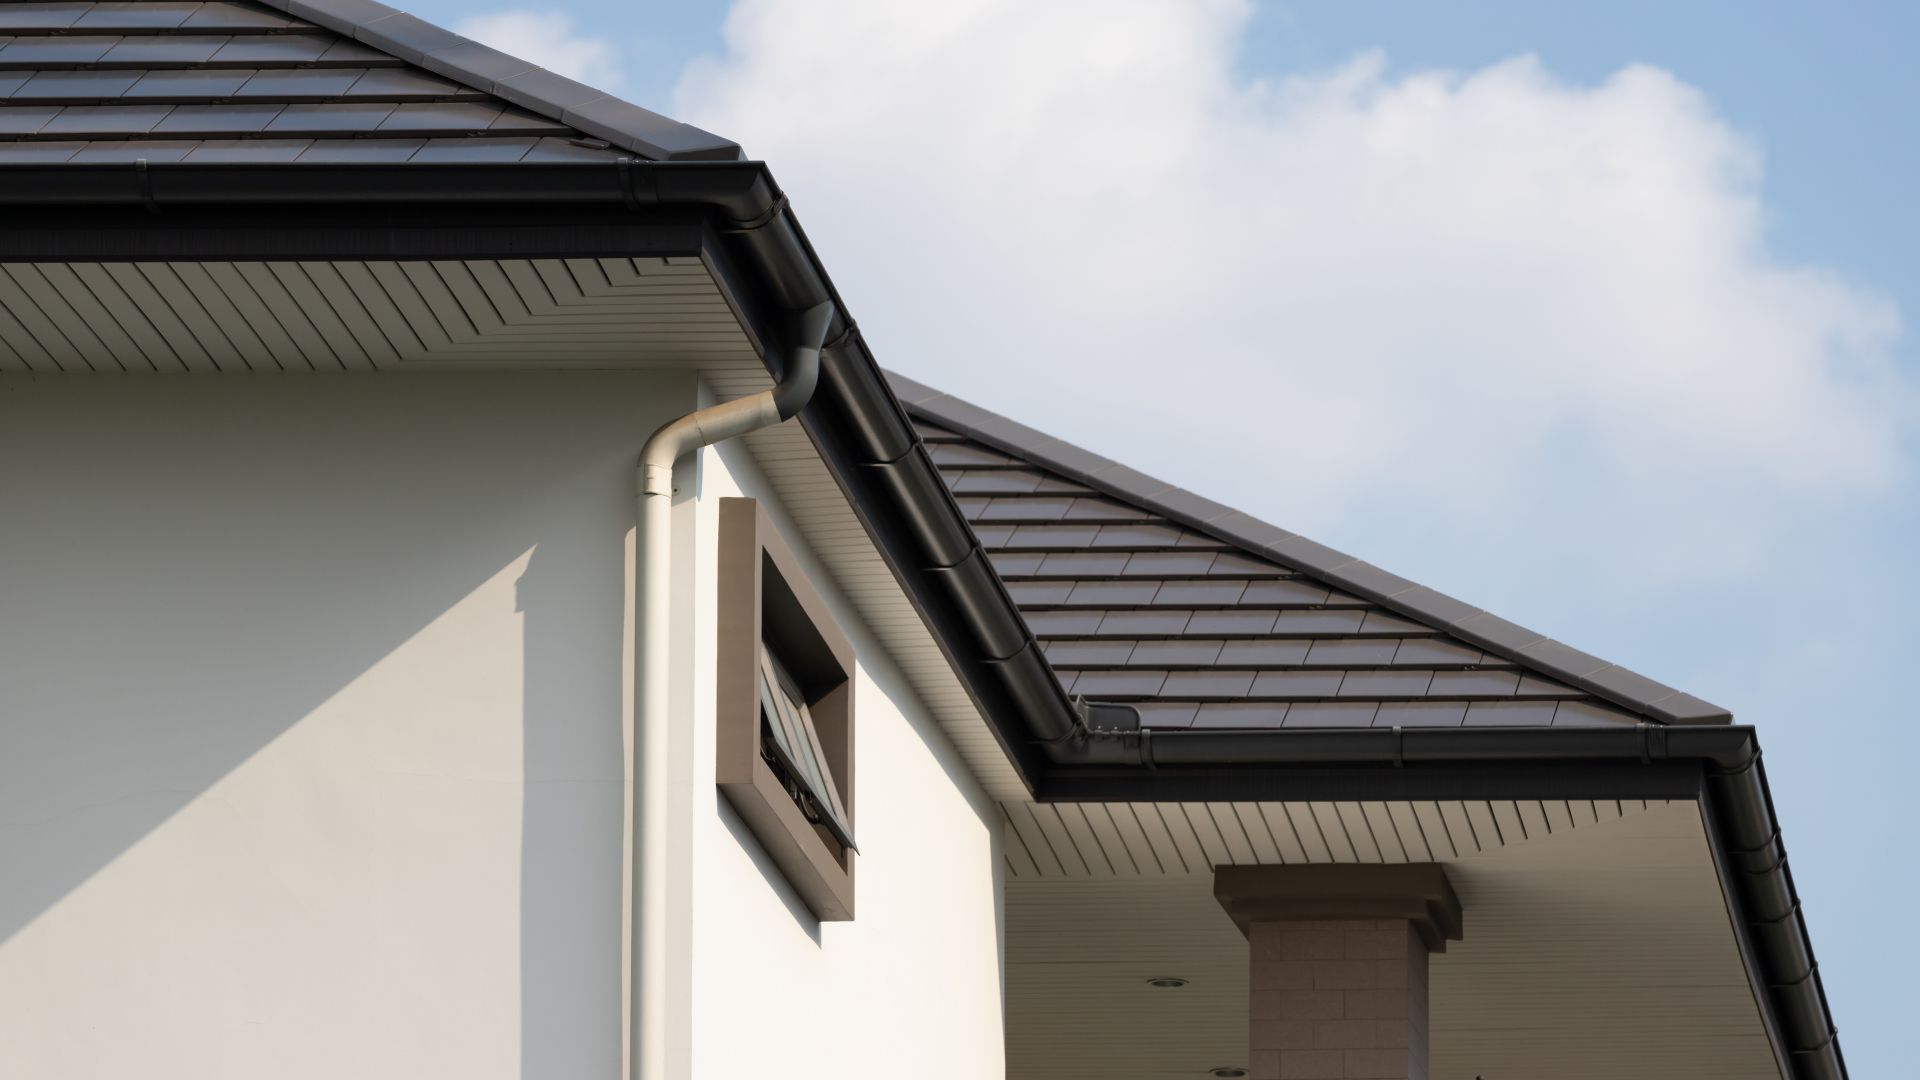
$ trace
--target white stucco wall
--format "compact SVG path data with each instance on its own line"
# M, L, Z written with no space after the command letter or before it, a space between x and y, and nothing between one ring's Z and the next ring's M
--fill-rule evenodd
M696 398L688 375L498 375L230 379L0 379L0 1075L44 1077L617 1077L621 1058L622 723L630 698L631 462L646 431ZM795 1077L887 1076L942 1044L944 1076L996 1076L1000 1068L997 893L987 808L881 664L861 674L861 921L819 929L795 914L711 794L710 726L695 732L684 895L689 911L687 1027L699 1076L731 1075L747 1064ZM698 620L710 618L711 495L732 487L726 468L708 465L701 502L681 507L676 528L689 543L682 610L693 636L680 674L690 717L712 721ZM955 1033L981 1045L955 1054Z
M749 458L730 445L701 455L699 526L708 537L717 524L718 497L741 494L759 498L805 565L855 646L858 663L856 694L856 919L839 923L816 923L712 784L695 785L694 811L692 1072L700 1080L755 1076L940 1080L991 1080L1004 1075L999 813L876 643L809 554ZM712 543L703 543L695 683L710 687L713 678ZM695 776L713 776L713 710L710 696L696 709Z

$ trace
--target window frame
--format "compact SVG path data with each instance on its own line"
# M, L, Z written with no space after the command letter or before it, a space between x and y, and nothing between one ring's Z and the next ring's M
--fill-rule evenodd
M748 498L719 499L716 689L716 784L816 919L843 922L854 918L854 868L858 853L839 844L826 827L809 822L761 753L760 651L763 640L803 693L850 829L856 828L853 685L855 662L852 646L757 500Z

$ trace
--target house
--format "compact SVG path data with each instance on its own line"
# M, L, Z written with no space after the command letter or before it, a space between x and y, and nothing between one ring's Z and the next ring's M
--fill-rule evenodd
M1713 705L881 369L768 169L735 146L367 0L0 5L0 838L0 1075L32 1077L1097 1077L1843 1077L1845 1073L1768 794L1756 733Z

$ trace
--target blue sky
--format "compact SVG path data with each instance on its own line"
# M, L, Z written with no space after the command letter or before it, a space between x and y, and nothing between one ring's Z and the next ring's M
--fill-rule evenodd
M1857 1076L1900 1073L1915 937L1887 931L1886 906L1920 887L1897 800L1917 750L1908 685L1920 648L1911 613L1920 597L1915 339L1903 326L1920 307L1913 187L1920 9L1894 4L1607 3L1016 3L966 0L926 8L864 0L743 0L728 32L729 3L510 2L623 95L734 137L771 162L886 364L1726 705L1758 728L1825 980ZM412 8L448 25L487 9L437 0ZM500 46L542 60L524 26Z

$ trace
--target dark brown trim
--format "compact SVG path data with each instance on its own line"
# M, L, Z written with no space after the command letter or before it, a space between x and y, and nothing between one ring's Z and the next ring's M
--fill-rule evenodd
M823 922L853 919L855 853L839 845L825 829L808 822L761 754L758 655L764 638L801 685L851 823L855 815L853 678L855 663L852 647L759 504L751 498L722 498L719 507L716 685L716 784L814 915Z

